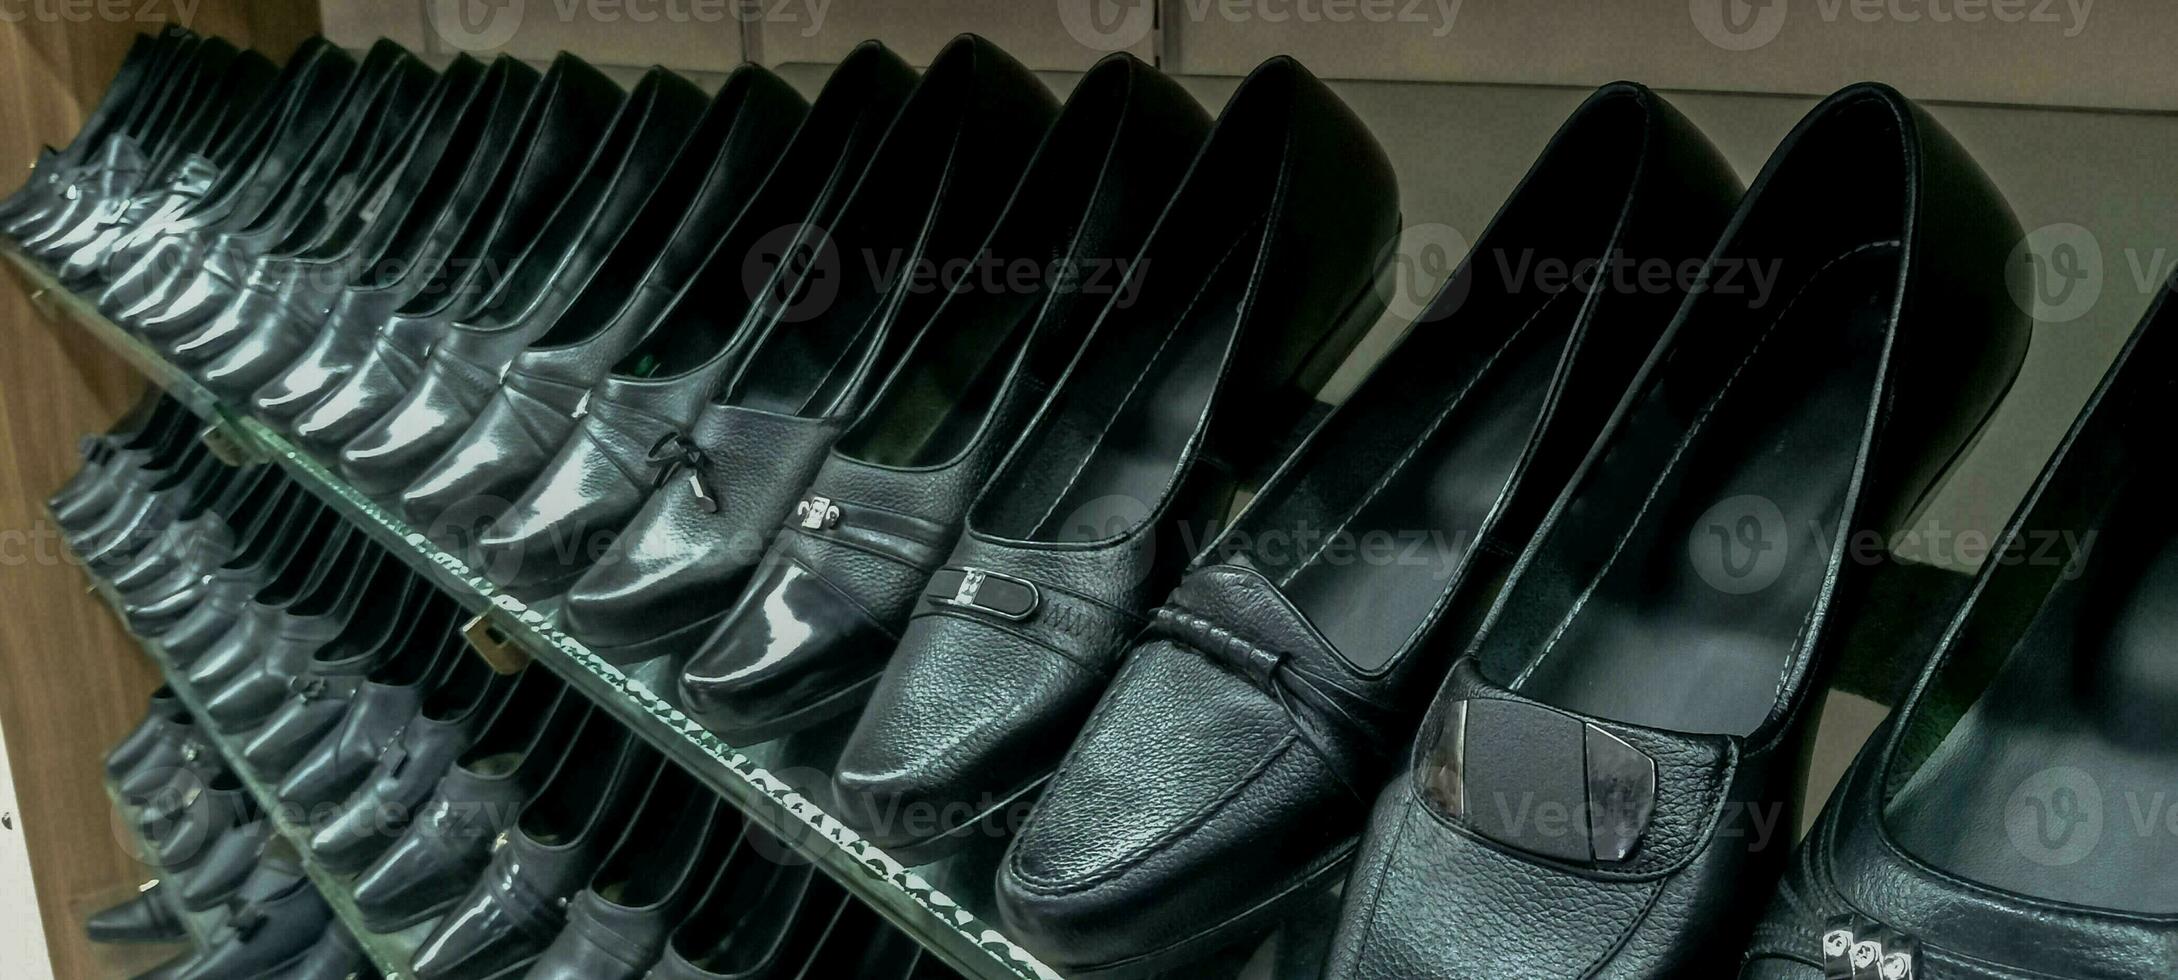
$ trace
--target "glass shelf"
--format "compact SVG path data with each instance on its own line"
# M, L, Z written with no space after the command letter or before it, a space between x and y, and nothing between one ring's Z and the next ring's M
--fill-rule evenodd
M990 908L991 874L1004 841L981 838L960 853L935 863L909 867L846 827L806 794L822 785L846 731L817 732L751 747L730 745L693 721L658 691L672 691L671 663L655 662L621 669L592 654L583 644L553 627L550 617L507 594L355 489L281 434L238 411L68 290L11 245L0 245L0 256L21 276L34 304L57 324L73 323L91 334L213 426L206 441L224 461L273 463L490 625L495 636L569 683L738 807L749 820L774 834L956 970L969 977L996 980L1060 980L1058 976L973 910ZM356 929L352 911L329 891L328 897ZM239 754L227 753L239 773Z

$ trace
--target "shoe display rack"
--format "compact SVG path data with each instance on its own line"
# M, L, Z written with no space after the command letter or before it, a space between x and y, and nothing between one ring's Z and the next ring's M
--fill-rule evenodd
M975 904L945 890L954 859L911 868L852 832L774 770L790 765L786 740L751 749L733 746L695 724L653 691L668 678L631 676L592 654L580 642L552 628L542 615L488 581L353 489L275 431L236 410L66 289L10 245L0 245L0 254L36 305L55 326L88 332L209 424L204 439L216 455L230 464L273 463L475 614L465 630L477 654L510 673L532 663L551 670L737 807L751 823L774 834L956 970L969 977L1058 979L1058 975L976 913ZM406 977L409 954L429 930L429 923L389 937L364 929L342 880L308 859L308 832L284 820L278 830L304 855L304 866L389 980ZM281 812L273 793L242 765L240 752L215 735L213 739L268 814ZM155 641L141 641L147 655L166 667ZM971 887L988 885L971 873L958 879Z

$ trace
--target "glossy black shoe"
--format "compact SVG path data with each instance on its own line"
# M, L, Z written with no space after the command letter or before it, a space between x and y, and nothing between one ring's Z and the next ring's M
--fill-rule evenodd
M126 770L113 777L113 785L123 801L139 807L149 803L170 785L181 772L208 765L216 759L216 753L201 741L194 718L184 711L161 717L158 721L159 731L139 758Z
M1106 58L1078 83L977 259L988 268L1003 268L1028 255L1051 275L1024 289L977 283L946 298L856 421L830 449L738 600L693 657L681 682L684 708L708 728L738 745L762 742L860 708L903 630L924 585L950 552L968 506L1073 356L1118 278L1097 289L1052 288L1066 281L1087 281L1110 256L1135 255L1208 130L1210 120L1174 82L1127 54ZM1070 268L1045 266L1055 255Z
M304 957L334 920L333 913L291 852L282 845L273 847L232 900L233 912L177 980L268 980L281 976Z
M339 874L353 875L372 864L416 818L446 773L502 710L532 712L549 705L562 686L548 671L536 671L517 678L499 675L479 658L469 658L450 676L449 682L426 698L418 715L390 746L358 789L342 803L339 812L319 825L308 844L319 863ZM509 696L519 684L526 696L510 701Z
M360 688L339 725L299 760L277 785L276 793L281 802L314 810L345 800L370 774L379 759L421 709L424 698L468 655L459 633L450 632L436 637L423 637L431 656L399 656L373 673Z
M171 902L174 886L164 881L155 881L126 902L94 913L86 921L86 931L90 942L106 944L131 943L170 943L186 940L187 934L185 924Z
M357 266L381 250L419 195L430 188L430 176L451 145L459 155L469 143L455 140L455 134L481 128L490 106L486 81L495 75L474 58L458 54L442 71L407 126L393 126L389 116L355 139L318 201L304 201L270 225L228 237L210 250L202 267L162 307L137 314L129 325L179 365L204 365L257 332L292 318L311 325L320 324ZM499 73L531 78L510 65Z
M204 912L228 903L262 860L264 853L277 832L270 818L260 816L249 822L223 832L211 842L202 861L192 868L180 885L179 901L182 908L192 912Z
M345 574L336 573L313 595L282 610L285 623L272 641L260 643L260 657L215 688L200 685L197 692L205 697L205 712L220 731L233 735L261 727L309 679L309 668L319 652L338 643L341 636L357 630L371 631L399 613L415 575L404 564L365 539L344 552ZM201 671L191 671L192 683Z
M258 466L240 470L218 487L215 497L185 504L175 520L152 545L104 578L128 602L175 593L218 568L236 554L239 530L249 522L256 509L269 505L283 478L275 467Z
M119 780L151 756L161 743L174 739L173 723L187 716L187 710L170 687L163 685L151 694L146 718L105 755L104 764L108 780Z
M400 614L383 622L377 638L348 637L320 649L291 687L291 696L243 745L243 758L262 778L276 782L286 777L311 750L337 729L374 673L391 668L399 658L413 658L412 667L424 670L463 615L456 602L413 576L410 585L415 591Z
M114 76L66 148L41 147L25 184L0 201L0 225L4 225L51 203L63 193L68 177L106 141L127 130L131 117L154 99L152 94L180 42L192 34L176 26L153 35L135 34Z
M215 843L224 835L251 822L256 817L254 800L233 772L222 769L204 780L185 775L147 806L140 828L153 850L156 865L172 875L189 872L205 860Z
M371 572L384 554L360 530L330 511L323 547L300 552L290 571L258 594L237 626L188 667L183 682L207 701L207 709L222 712L203 721L230 733L239 730L240 707L227 696L227 691L264 673L268 662L282 665L282 672L288 675L314 651L343 632L362 592L355 572Z
M813 864L780 861L775 858L787 845L752 827L716 875L696 909L673 934L650 976L651 980L713 980L717 978L765 978L784 975L796 965L794 956L809 949L807 942L795 945L795 923L809 910L837 897L837 887L814 873Z
M708 876L727 857L739 835L739 822L714 793L674 765L663 768L653 798L591 882L570 904L565 927L527 973L527 980L640 980L659 959L673 931L682 923L708 883Z
M2156 427L2138 421L2163 417L2173 408L2172 368L2178 356L2178 308L2165 292L2142 320L1998 540L1958 614L1914 604L1870 641L1901 660L1930 652L1919 681L1863 749L1798 850L1748 950L1740 976L1749 980L1812 980L1846 974L1862 961L1899 976L1996 980L2026 976L2137 977L2178 975L2178 845L2142 821L2168 785L2178 676L2171 670L2169 637L2178 626L2169 601L2178 577L2172 522L2158 502L2165 465Z
M378 975L368 953L344 924L336 920L306 953L280 975L280 980L356 980L360 977L374 977Z
M139 94L134 94L121 120L93 143L84 140L80 154L73 145L68 154L74 159L47 161L48 178L44 193L18 205L0 225L0 230L19 244L94 213L104 202L127 192L144 175L147 147L156 147L193 95L207 68L206 61L223 62L234 58L235 48L223 42L210 43L191 32L163 34Z
M698 117L663 95L683 82L661 83L655 114L675 127L669 148L629 157L606 200L571 246L548 258L541 251L521 267L519 288L502 288L482 310L453 320L399 404L341 449L340 468L352 487L388 500L414 481L464 435L513 375L515 362L532 343L556 333L596 330L626 303L667 251L677 249L676 267L685 269L747 203L807 107L786 83L760 67L744 64L727 81L719 94Z
M549 946L564 926L567 906L633 826L639 813L653 806L651 787L660 782L661 758L623 728L595 753L562 768L559 777L519 819L494 851L489 867L467 895L457 902L415 953L412 970L422 980L479 980L514 975Z
M1743 190L1720 153L1673 107L1643 88L1622 83L1599 90L1567 122L1432 305L1370 375L1307 439L1166 598L1014 842L998 873L997 907L1011 934L1067 973L1154 972L1244 940L1342 876L1376 791L1398 766L1400 748L1518 552L1601 430L1684 295L1614 278L1583 289L1501 275L1520 259L1576 267L1684 268L1705 258ZM1399 561L1351 561L1370 540L1401 542ZM1129 785L1122 815L1113 787ZM1330 536L1301 546L1314 528Z
M758 327L738 365L688 425L653 446L654 492L590 570L571 587L561 611L561 626L608 661L621 664L694 652L738 594L832 444L948 292L917 289L913 275L871 275L849 263L836 273L782 266L765 292L790 299ZM816 255L900 255L905 268L955 268L973 261L1057 108L1048 91L1022 65L981 39L965 35L942 51L904 107L837 220L790 246Z
M521 811L571 759L587 760L590 756L576 747L605 738L604 730L618 722L599 716L581 694L562 688L550 710L527 716L504 712L491 728L447 773L432 797L394 844L354 881L354 900L368 927L377 933L396 933L440 915L472 887L487 866L495 839L510 830Z
M503 57L496 59L469 93L446 139L423 133L402 167L373 190L387 195L387 207L356 228L341 227L324 246L277 268L280 278L255 283L201 330L171 347L169 353L210 389L279 423L310 407L338 379L327 372L343 372L380 324L418 289L442 261L491 188L539 83L536 71Z
M706 104L700 88L663 68L654 68L638 81L613 117L598 130L571 134L589 155L579 172L546 174L533 156L513 199L483 250L482 271L472 267L432 296L433 304L397 313L380 332L364 362L348 380L295 423L297 436L314 445L338 448L337 463L351 481L389 452L411 453L405 434L415 422L436 418L432 410L416 403L426 379L454 370L472 388L493 383L526 338L479 346L473 323L507 325L540 304L556 307L602 261L613 240L623 233L672 166L674 158ZM380 481L359 489L377 496L393 490Z
M420 343L433 339L461 298L491 287L482 277L502 273L547 221L623 99L623 91L600 72L568 53L559 54L518 117L497 116L470 161L470 171L448 206L433 217L433 228L396 273L369 273L345 295L308 349L249 398L256 414L318 449L334 446L376 418L345 409L357 393L341 396L345 382L372 365L376 340L391 331L407 338L395 347L420 358ZM321 416L317 408L338 396L343 401Z
M1814 705L1851 612L1868 592L1874 564L1848 558L1847 541L1893 538L1993 409L2024 359L2030 324L2007 288L2020 231L2008 207L1966 153L1922 110L1887 87L1864 84L1826 99L1788 136L1752 187L1710 262L1707 283L1720 284L1731 269L1763 268L1773 287L1707 288L1690 296L1609 426L1521 556L1475 639L1432 703L1413 746L1413 769L1382 792L1357 861L1327 976L1714 976L1728 974L1790 847L1776 827L1795 828ZM1549 916L1504 916L1506 895L1554 895ZM1574 815L1569 822L1529 819L1542 806Z
M308 491L290 481L281 480L264 509L254 515L238 536L234 557L195 578L169 579L129 597L123 608L131 626L138 633L159 638L168 663L184 670L239 622L253 595L274 579L325 508Z
M1135 263L1122 300L1116 294L1066 375L967 516L963 536L928 585L839 762L832 783L842 818L880 845L920 857L952 846L978 821L1012 807L1049 777L1154 606L1176 583L1202 530L1226 515L1241 480L1260 478L1314 402L1314 394L1385 308L1384 277L1398 224L1394 177L1378 145L1343 103L1295 62L1280 57L1257 69L1236 92Z
M445 509L428 523L438 538L468 542L479 572L518 597L538 601L559 597L591 564L649 498L658 464L649 458L662 441L688 424L733 366L764 315L744 280L747 255L782 254L803 227L828 227L869 161L846 151L877 146L914 79L913 71L882 46L862 45L835 72L802 130L751 205L687 283L660 283L681 289L655 323L636 325L643 342L628 349L588 391L565 390L578 420L504 507L485 498L486 514L436 498ZM519 468L531 457L512 451L506 465ZM839 126L846 136L803 142L833 132L819 126ZM838 158L816 155L830 146L844 151ZM498 482L498 478L479 478L467 486Z

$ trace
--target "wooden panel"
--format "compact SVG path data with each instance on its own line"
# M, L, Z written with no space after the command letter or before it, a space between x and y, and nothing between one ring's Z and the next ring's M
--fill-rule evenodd
M157 675L98 599L84 593L84 577L62 561L58 539L41 515L42 500L77 467L76 437L108 426L144 389L137 375L93 340L44 323L12 278L0 288L0 536L0 712L55 976L63 980L133 976L155 952L91 948L84 938L83 919L107 903L126 897L144 873L119 838L101 782L103 752L138 722ZM72 22L30 17L0 30L0 163L19 175L40 143L65 144L103 92L135 32L160 26L141 22ZM275 57L317 30L315 7L262 0L202 0L189 24L245 44L261 31ZM0 191L11 190L16 178L0 179Z

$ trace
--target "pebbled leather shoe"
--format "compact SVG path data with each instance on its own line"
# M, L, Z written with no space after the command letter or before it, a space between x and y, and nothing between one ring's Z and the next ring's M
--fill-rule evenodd
M456 602L413 575L406 584L411 591L397 614L383 619L372 636L355 635L356 630L318 651L290 687L290 697L246 740L242 757L260 777L275 782L285 777L310 751L339 726L369 679L402 658L414 658L419 669L435 657L446 635L458 626L462 613Z
M673 930L682 923L706 883L705 874L718 866L738 837L738 822L724 819L732 814L713 792L675 766L665 766L648 805L591 882L570 904L566 925L525 976L529 980L641 980L661 956Z
M896 55L874 43L858 47L835 72L791 147L755 198L687 282L669 284L680 290L654 323L630 325L642 338L585 392L565 389L579 420L506 504L479 515L472 505L448 509L427 523L444 539L457 527L480 527L470 548L480 573L515 595L538 603L562 595L648 499L657 465L648 458L664 438L686 424L737 361L762 312L743 278L749 255L782 254L801 227L828 225L869 160L850 151L877 145L915 77ZM517 468L530 457L515 452L504 463Z
M814 873L814 866L804 862L780 862L771 857L786 845L751 827L716 874L703 900L671 937L649 980L713 980L719 978L764 978L783 975L794 967L794 954L808 950L809 943L795 944L795 923L814 908L837 896L837 887Z
M402 403L341 449L340 466L351 487L387 500L414 482L467 432L515 374L516 363L533 343L562 346L555 336L594 330L621 308L671 250L674 268L685 270L751 197L806 110L806 103L784 82L759 66L745 65L737 69L699 117L660 104L675 129L672 147L652 161L632 156L616 181L615 191L572 247L546 261L523 266L537 281L501 291L486 308L453 321Z
M379 933L399 932L440 915L472 887L488 864L495 839L510 830L523 808L572 760L590 757L577 746L605 739L604 731L616 722L597 715L585 697L563 687L548 710L526 714L503 712L488 732L449 770L432 797L400 837L354 881L354 898L367 926Z
M663 68L652 68L627 95L609 114L585 115L598 109L568 99L564 125L545 119L516 172L504 206L490 222L473 221L430 286L385 321L352 375L294 421L296 437L328 452L338 466L339 452L398 408L448 341L454 325L532 302L559 275L575 275L601 247L599 241L624 227L631 211L668 165L704 105L701 90Z
M1708 254L1742 190L1726 162L1688 120L1647 89L1622 83L1595 92L1561 129L1435 301L1352 394L1318 426L1164 600L1000 865L996 904L1011 933L1069 973L1154 972L1244 940L1342 876L1376 791L1399 763L1399 749L1517 553L1589 448L1682 297L1615 279L1580 288L1500 274L1521 258L1573 268L1684 268ZM1399 541L1415 545L1397 561L1351 561L1368 540ZM1116 784L1127 783L1125 814L1113 811ZM1312 529L1330 529L1322 541L1303 544Z
M1380 287L1398 225L1394 176L1379 146L1342 102L1295 61L1279 57L1256 69L1233 96L1121 286L1067 372L967 516L962 537L925 588L898 647L844 749L831 784L843 818L875 843L914 857L933 856L958 844L984 818L1008 812L1048 778L1158 599L1171 590L1190 556L1189 535L1227 513L1240 480L1259 479L1314 402L1314 394L1383 310L1387 298Z
M692 652L726 611L833 442L945 293L917 287L915 275L866 275L876 264L847 262L836 272L780 266L766 292L794 299L768 311L718 392L688 391L705 399L692 419L651 446L652 493L594 566L571 587L560 613L562 627L610 662L624 664ZM899 256L905 269L948 268L971 261L1057 109L1051 95L1024 67L982 39L964 35L941 52L903 108L836 220L823 229L805 229L788 250L835 256Z
M746 588L690 663L680 685L685 711L732 743L755 744L858 709L894 647L923 586L952 548L964 513L1026 421L1069 362L1115 283L1089 290L1052 287L1109 273L1114 257L1135 255L1209 128L1208 116L1175 82L1124 53L1106 58L1078 83L975 261L984 268L1017 267L1025 256L1047 275L1029 289L974 283L946 297L861 413L826 454Z
M171 943L185 940L187 936L185 924L171 903L174 887L164 880L152 882L132 898L118 905L93 913L86 921L86 931L90 942L106 944L135 943Z
M309 809L325 808L346 799L369 775L386 750L416 716L426 695L443 681L466 656L464 642L457 632L425 637L430 656L399 656L373 672L356 694L339 726L304 755L277 785L276 793L281 802Z
M638 814L664 799L652 794L662 768L659 756L622 727L617 729L582 759L562 768L554 782L502 837L481 880L456 904L414 954L413 971L421 980L479 980L516 973L548 947L564 924L567 906L633 826Z
M267 855L231 901L232 914L208 941L198 957L180 973L178 980L267 980L282 976L305 955L335 919L332 911L284 843L268 848Z
M1475 638L1431 704L1415 740L1410 770L1381 793L1353 873L1327 977L1712 976L1728 973L1790 846L1762 828L1794 827L1815 697L1849 613L1867 593L1873 564L1847 558L1847 542L1868 531L1889 541L1994 408L2024 358L2030 324L2009 293L2007 253L2022 235L2007 205L1968 155L1920 108L1884 86L1857 85L1824 100L1786 139L1758 177L1708 263L1708 287L1689 296L1609 425L1523 552ZM1506 916L1506 896L1552 896L1550 916ZM1771 287L1721 288L1731 269L1759 268ZM1574 815L1568 822L1522 818L1544 805Z
M2020 505L1954 617L1916 606L1917 621L1877 638L1903 658L1927 650L1927 664L1909 693L1864 748L1795 854L1745 957L1744 980L1813 980L1854 971L1863 960L1888 975L1993 980L2024 976L2135 977L2178 975L2178 890L2171 885L2178 853L2167 833L2134 833L2117 800L2161 792L2171 772L2171 706L2178 693L2167 657L2174 620L2168 598L2178 576L2170 519L2156 501L2162 453L2152 420L2173 407L2172 368L2178 358L2178 310L2165 292L2148 312Z
M362 785L345 801L337 815L322 823L309 841L310 849L322 865L341 875L359 873L394 843L395 837L412 822L446 772L502 710L533 711L560 689L559 682L546 671L529 672L522 680L497 674L479 658L468 658L450 677L448 683L427 697L417 717L386 750ZM518 684L533 693L512 702L508 698Z
M276 372L247 400L257 416L319 446L338 437L315 427L306 433L300 424L367 362L375 338L397 322L435 309L474 286L486 266L507 259L510 247L493 248L495 240L513 239L517 243L535 232L589 151L574 149L595 140L623 94L616 84L575 56L561 53L522 106L510 101L494 114L444 208L414 211L409 218L428 223L427 229L396 231L391 254L350 284L307 349Z

